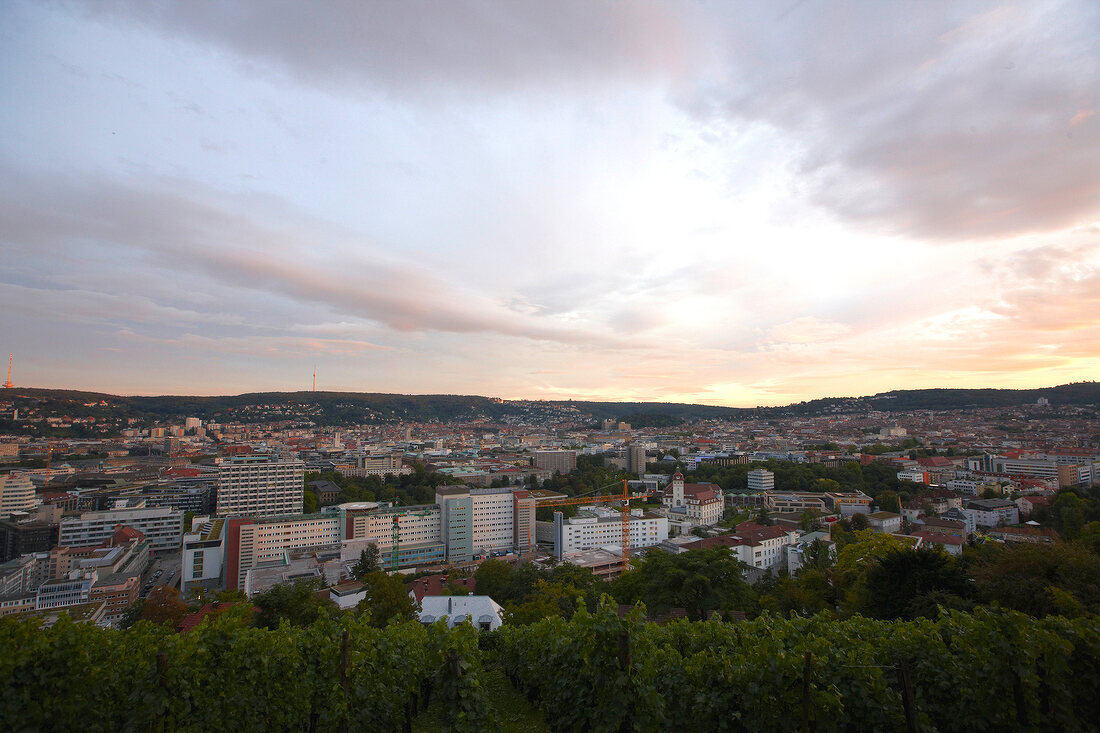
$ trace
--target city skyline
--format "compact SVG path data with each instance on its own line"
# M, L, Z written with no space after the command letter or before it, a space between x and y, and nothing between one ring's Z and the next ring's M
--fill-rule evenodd
M222 394L310 389L314 372L323 391L484 395L515 399L622 400L756 406L913 388L1043 387L1096 378L1100 365L1100 57L1095 41L1100 9L1091 3L754 4L660 3L289 4L177 2L43 3L10 2L0 23L0 192L2 353L14 353L14 384L130 394Z

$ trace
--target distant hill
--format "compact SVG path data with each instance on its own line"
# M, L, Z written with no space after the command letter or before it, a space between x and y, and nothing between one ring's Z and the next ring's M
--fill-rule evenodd
M84 391L20 388L0 392L0 400L39 409L43 414L72 414L137 418L143 420L198 417L206 421L252 422L273 420L310 421L322 425L343 425L356 423L481 421L496 422L525 417L583 423L605 419L623 420L637 426L670 427L700 419L736 420L751 417L779 417L879 411L939 410L1021 406L1045 398L1053 405L1100 405L1100 382L1082 382L1046 388L1020 390L998 389L939 389L899 390L862 397L825 398L779 407L739 408L678 403L506 400L460 395L412 395L341 392L272 392L210 397L184 396L120 396Z

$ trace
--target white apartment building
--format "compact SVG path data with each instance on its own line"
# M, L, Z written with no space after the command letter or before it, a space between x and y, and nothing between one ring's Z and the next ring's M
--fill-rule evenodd
M217 505L216 512L218 516L239 516L260 517L301 514L303 509L304 487L304 463L297 459L286 459L269 456L250 455L221 459L216 462L218 469Z
M29 478L22 472L15 471L4 475L0 475L0 519L6 519L10 517L13 511L31 511L37 504L34 487Z
M144 534L154 550L174 549L179 547L182 535L184 512L164 507L156 508L116 509L112 510L83 512L77 517L63 517L60 523L59 545L65 547L88 547L102 544L111 538L117 525L128 526Z
M565 520L561 512L555 512L553 528L554 553L559 559L565 554L588 549L610 546L621 547L623 543L622 528L622 517L620 511L604 507L583 507L577 516ZM629 522L629 539L631 548L649 547L668 539L668 521L665 517L633 510Z

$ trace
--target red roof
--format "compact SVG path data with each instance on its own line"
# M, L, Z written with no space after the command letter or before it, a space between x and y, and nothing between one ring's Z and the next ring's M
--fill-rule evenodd
M964 544L962 538L956 536L943 533L923 530L911 533L911 536L919 537L925 542L936 544L960 546Z
M467 588L472 593L475 589L476 583L473 577L452 577L443 574L439 575L428 576L413 580L406 584L406 591L412 593L418 603L426 596L441 595L445 585L452 584Z

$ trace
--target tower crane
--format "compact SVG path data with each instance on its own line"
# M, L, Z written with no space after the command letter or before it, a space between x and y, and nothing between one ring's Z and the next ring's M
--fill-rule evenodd
M611 502L622 502L620 509L622 517L622 568L625 572L629 567L630 545L630 498L627 480L622 480L622 495L605 495L590 497L572 497L565 499L536 502L536 509L542 507L576 505L581 505ZM530 528L528 524L527 531L527 546L531 548Z
M391 557L390 559L391 571L395 571L398 569L399 557L400 519L403 516L428 516L433 513L430 511L409 511L407 510L398 512L393 515L391 533Z

